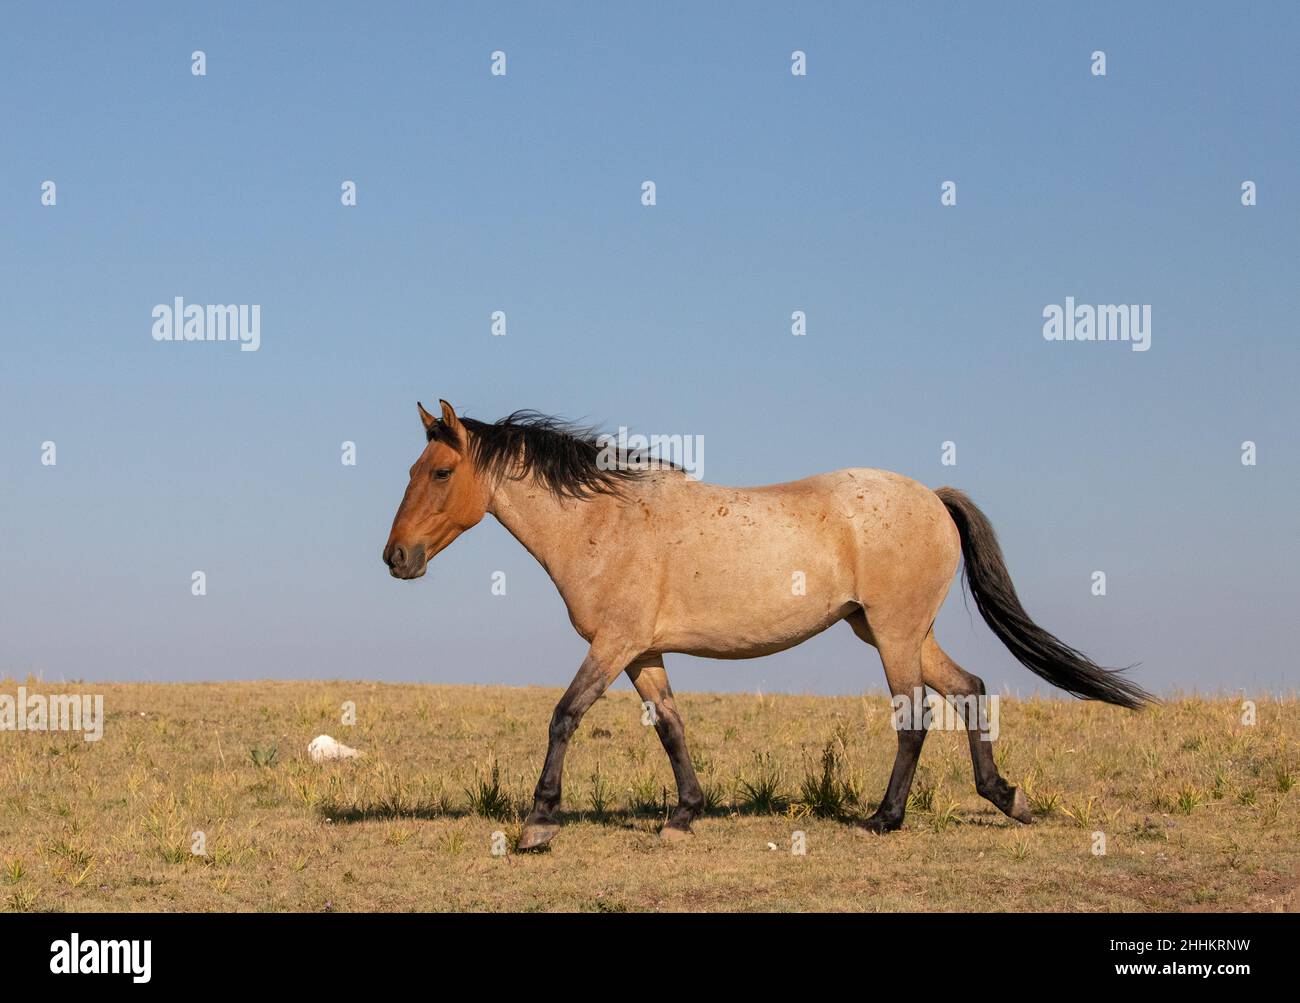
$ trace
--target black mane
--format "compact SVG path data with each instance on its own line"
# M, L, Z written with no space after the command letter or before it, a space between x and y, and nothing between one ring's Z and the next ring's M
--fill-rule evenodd
M470 434L469 451L481 476L495 479L504 476L520 479L530 476L557 496L581 499L600 494L619 495L626 483L657 469L672 466L641 451L616 450L617 462L606 469L598 462L601 452L611 452L598 443L598 430L532 410L520 410L492 423L461 417L460 422ZM436 421L427 431L428 440L438 440L463 453L466 447L456 432L444 422Z

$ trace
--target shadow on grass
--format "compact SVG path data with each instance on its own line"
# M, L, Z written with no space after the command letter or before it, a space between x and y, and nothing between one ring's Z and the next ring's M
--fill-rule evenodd
M378 803L366 805L319 805L314 809L317 816L336 824L349 824L379 821L456 820L471 818L487 819L505 823L522 821L531 806L506 814L482 814L466 807L442 807L434 805L418 805L410 806ZM634 829L647 821L665 822L674 806L670 805L669 813L657 808L653 811L633 808L610 809L600 813L575 809L563 809L556 814L560 824L584 822ZM722 806L703 811L699 818L722 818L737 813L737 809ZM783 817L773 812L772 817Z

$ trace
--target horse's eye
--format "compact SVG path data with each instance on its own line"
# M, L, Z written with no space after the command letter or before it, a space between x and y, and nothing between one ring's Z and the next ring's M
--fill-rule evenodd
M443 468L435 470L435 478L438 480L445 480L450 477L452 472L450 468Z

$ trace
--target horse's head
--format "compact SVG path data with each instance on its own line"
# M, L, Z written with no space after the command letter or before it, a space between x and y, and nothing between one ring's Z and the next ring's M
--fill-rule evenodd
M394 519L391 533L382 555L393 577L404 579L417 578L424 574L428 561L452 542L461 533L477 524L485 515L490 495L486 482L478 476L469 445L469 434L447 401L441 401L442 417L441 422L417 404L427 439L427 446L410 470L410 480Z

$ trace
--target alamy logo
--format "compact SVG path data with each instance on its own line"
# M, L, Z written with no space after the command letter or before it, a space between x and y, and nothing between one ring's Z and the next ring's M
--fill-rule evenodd
M1051 304L1044 308L1042 314L1046 321L1043 327L1043 338L1049 341L1129 341L1133 351L1146 351L1150 348L1151 332L1151 305L1102 305L1076 304L1073 296L1066 297L1064 306Z
M984 741L996 741L1000 733L999 713L1000 703L998 696L981 694L961 695L926 694L924 687L916 687L912 694L902 693L894 695L891 700L893 725L898 730L957 730L961 728L978 735Z
M81 731L86 742L98 741L103 735L104 714L102 694L55 694L48 696L28 693L25 686L19 686L16 696L0 693L0 731Z
M56 940L51 945L50 971L54 974L131 974L133 982L139 984L148 983L151 978L151 940L81 940L79 934L73 932L68 940Z
M628 434L627 426L620 426L617 435L603 433L596 438L598 450L597 467L602 470L650 470L679 468L690 478L696 480L703 479L703 435L654 435Z
M260 346L260 304L218 305L185 304L182 297L175 297L173 304L159 304L154 307L151 315L154 319L152 334L155 341L180 341L191 342L214 341L239 341L241 351L257 351Z

